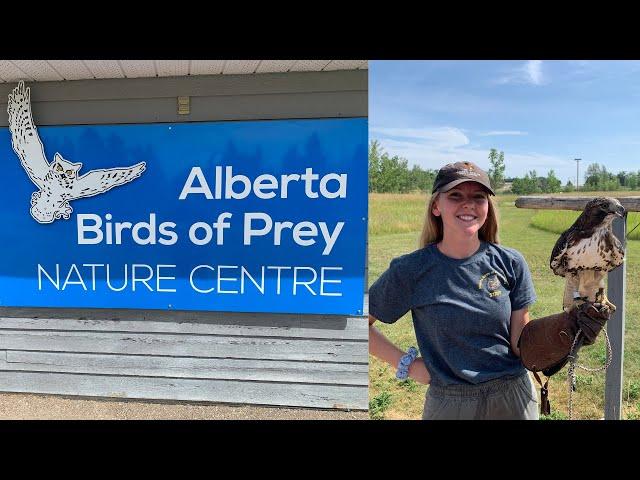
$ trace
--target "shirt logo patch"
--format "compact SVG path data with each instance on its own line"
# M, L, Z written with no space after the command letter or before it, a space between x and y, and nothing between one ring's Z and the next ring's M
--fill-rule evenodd
M501 283L507 284L508 283L505 277L500 273L494 270L482 275L478 283L478 289L482 291L486 280L486 287L488 295L493 298L500 296L502 294L502 290L500 288Z

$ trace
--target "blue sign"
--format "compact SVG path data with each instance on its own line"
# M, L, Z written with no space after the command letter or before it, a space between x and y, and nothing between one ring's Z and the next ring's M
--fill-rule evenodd
M2 223L0 234L0 306L163 309L330 314L362 314L367 226L367 119L334 119L91 126L53 126L36 128L22 113L18 88L9 104L10 128L0 130L0 154L4 170L0 200Z

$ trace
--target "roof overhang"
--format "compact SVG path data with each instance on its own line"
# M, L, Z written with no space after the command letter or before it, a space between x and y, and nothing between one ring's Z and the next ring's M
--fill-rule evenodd
M0 60L0 83L16 82L21 80L32 82L127 78L158 77L177 77L203 75L226 75L297 72L311 71L362 70L368 69L368 60Z

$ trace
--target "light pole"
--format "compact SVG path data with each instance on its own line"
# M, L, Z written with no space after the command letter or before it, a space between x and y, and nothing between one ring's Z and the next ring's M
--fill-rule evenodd
M576 174L576 191L580 190L579 189L579 163L581 160L581 158L577 158L573 160L576 161L576 165L577 169Z

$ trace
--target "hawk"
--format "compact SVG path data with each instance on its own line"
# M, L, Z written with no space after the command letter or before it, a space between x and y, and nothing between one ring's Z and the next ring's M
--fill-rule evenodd
M562 234L554 246L550 260L550 266L555 274L566 278L563 305L564 311L569 311L575 303L579 304L585 301L600 303L615 312L615 306L609 302L604 291L605 278L607 273L622 264L624 257L624 249L619 239L614 236L612 229L612 222L617 217L625 218L627 212L617 199L605 197L589 200L584 210L571 227Z
M51 223L60 218L69 219L73 210L69 202L81 198L97 195L117 186L125 184L139 177L146 168L145 161L129 167L92 170L83 175L78 175L83 163L75 163L65 160L59 153L55 153L53 163L46 159L43 146L32 117L30 101L30 89L24 87L24 82L19 82L18 86L9 94L7 111L9 115L9 125L13 149L30 179L39 189L32 194L30 213L38 223Z

